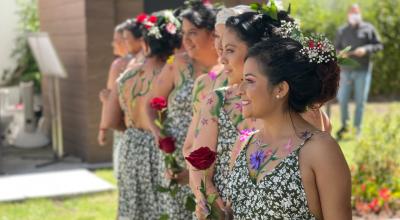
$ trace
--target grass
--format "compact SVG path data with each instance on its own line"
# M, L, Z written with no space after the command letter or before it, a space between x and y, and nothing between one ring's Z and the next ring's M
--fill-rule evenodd
M108 220L115 219L117 206L117 191L68 198L46 199L35 199L21 202L5 203L0 204L0 220ZM400 114L400 102L388 104L386 103L376 103L368 104L364 118L366 123L376 120L383 120L383 114L389 111L393 114ZM351 165L353 157L357 150L357 140L348 135L339 143L349 164ZM340 128L339 113L338 106L334 104L332 111L333 135ZM116 185L115 179L111 170L97 170L94 174ZM354 106L351 106L351 112L354 112ZM365 131L366 135L369 132Z

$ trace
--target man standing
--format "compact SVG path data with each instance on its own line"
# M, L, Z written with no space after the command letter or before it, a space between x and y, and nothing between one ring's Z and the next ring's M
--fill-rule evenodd
M352 67L343 66L342 69L339 89L337 97L340 105L342 128L337 133L338 139L341 139L343 134L347 131L347 122L349 118L348 109L348 104L353 87L354 85L354 91L356 107L355 113L354 126L359 136L361 133L361 125L365 102L367 101L371 81L372 63L370 59L372 54L377 51L382 50L383 46L379 40L378 35L373 25L362 20L361 11L358 5L354 4L349 8L348 15L348 23L339 28L335 41L335 46L337 50L341 50L351 45L351 50L344 55L356 61L359 65Z

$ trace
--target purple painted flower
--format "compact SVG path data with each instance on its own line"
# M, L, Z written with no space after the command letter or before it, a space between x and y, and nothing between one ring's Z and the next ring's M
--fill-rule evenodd
M215 81L216 80L218 75L217 74L215 71L210 71L208 74L208 75L212 81Z
M310 138L311 134L311 132L307 131L303 131L305 132L301 132L301 139L305 140L309 138Z
M254 130L255 129L244 129L240 131L240 138L239 136L240 142L241 142L245 141L251 134Z
M251 168L255 170L258 170L264 161L265 161L266 157L265 152L261 150L257 150L257 151L250 155L250 160Z
M243 106L241 102L237 103L235 103L234 108L238 110L242 111Z

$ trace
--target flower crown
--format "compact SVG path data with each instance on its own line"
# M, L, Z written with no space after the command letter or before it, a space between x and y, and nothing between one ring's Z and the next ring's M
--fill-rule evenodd
M318 64L323 63L327 63L330 61L334 61L337 59L335 49L333 45L325 36L318 34L313 34L309 36L304 36L300 29L299 23L295 22L291 22L281 21L281 26L276 33L279 36L283 38L290 38L299 42L304 46L299 52L309 59L309 62L317 63Z
M150 15L150 16L144 13L139 14L136 18L136 22L141 24L148 30L148 34L149 36L153 36L157 39L161 39L162 37L161 30L165 29L166 31L172 35L173 35L177 34L179 29L181 28L181 24L179 20L174 16L172 11L168 10L165 10L156 16L154 15Z
M186 0L184 3L184 4L186 7L187 8L192 8L197 6L201 4L207 7L211 7L212 6L212 2L211 4L210 0Z

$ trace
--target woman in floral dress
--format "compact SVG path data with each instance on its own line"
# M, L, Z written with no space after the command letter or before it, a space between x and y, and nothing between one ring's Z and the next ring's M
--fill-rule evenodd
M185 185L188 183L188 172L185 168L185 162L182 153L182 149L192 117L192 93L195 80L202 74L208 73L217 62L217 54L215 48L213 47L214 37L213 33L216 13L212 5L198 0L186 1L187 8L183 10L181 14L182 20L182 32L183 38L182 42L186 52L171 57L156 80L155 85L150 98L162 96L167 98L168 102L168 109L166 118L166 122L164 126L167 134L173 137L175 141L176 150L174 154L180 166L185 169L181 172L173 176L169 175L162 179L164 187L168 186L171 178L182 184L179 191L175 197L166 193L162 195L162 200L159 205L169 217L169 219L184 220L192 218L192 213L185 208L185 200L191 193L189 187ZM160 137L160 129L153 123L152 130L157 142ZM147 112L152 122L157 116L156 112L147 105ZM171 172L165 169L164 163L160 163L160 172L169 174Z
M143 53L146 57L144 62L135 64L131 70L125 72L118 80L119 87L118 92L120 105L123 110L126 117L125 122L127 128L123 136L120 151L120 166L118 178L119 196L119 219L159 219L161 210L158 204L159 196L156 189L159 184L159 151L149 127L150 122L145 116L145 108L151 87L154 79L159 74L167 59L179 45L178 44L179 33L171 28L166 28L173 26L178 29L180 24L170 11L163 11L150 16L142 14L137 17L137 22L143 27Z
M241 81L244 61L248 48L254 44L269 36L270 28L280 25L280 22L272 19L268 16L248 9L249 11L237 16L228 18L222 41L223 45L223 52L221 57L221 61L224 65L224 73L228 78L228 86L223 88L219 88L209 95L202 103L200 111L200 118L195 136L193 147L195 149L206 146L217 152L217 157L215 165L211 169L210 174L206 180L207 190L211 193L218 192L219 196L217 203L221 210L225 210L227 198L227 183L229 171L229 164L232 147L234 146L240 131L255 126L253 121L243 119L241 111L241 102L238 93L238 85ZM202 172L194 171L191 173L192 189L196 196L197 202L199 202L203 199L199 190L200 182L203 176ZM204 210L198 204L196 213L199 219L203 219ZM289 19L285 12L281 12L279 19ZM263 25L267 21L269 26Z
M229 195L235 219L325 219L332 220L341 219L346 220L351 218L351 181L349 169L339 146L329 133L321 131L306 121L300 114L310 108L315 108L334 98L338 88L339 68L336 59L334 48L327 40L301 38L294 40L290 38L276 37L259 43L250 49L245 62L240 92L244 118L257 118L263 123L263 128L250 134L235 161L229 180Z

